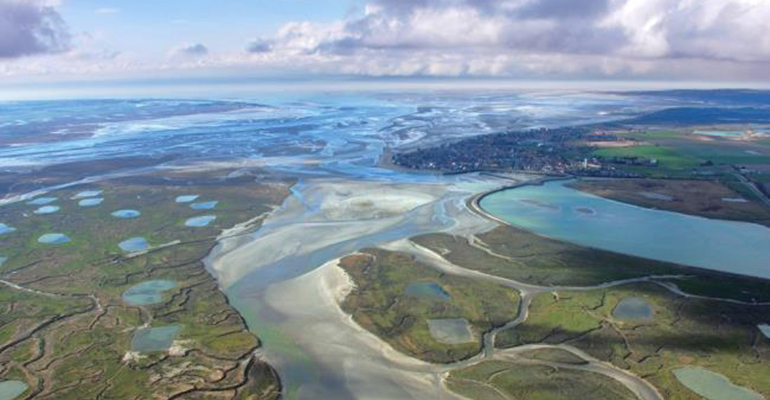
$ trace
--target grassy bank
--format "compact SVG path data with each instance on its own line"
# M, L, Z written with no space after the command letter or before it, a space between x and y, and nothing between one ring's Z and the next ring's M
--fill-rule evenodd
M482 347L482 334L515 318L518 308L518 294L514 290L497 285L438 273L432 268L415 260L406 254L375 249L368 249L361 253L343 258L339 265L354 279L355 287L342 304L342 308L353 316L354 320L401 352L429 362L446 363L468 358L478 353ZM427 320L455 319L459 318L467 320L473 334L471 339L465 343L449 344L439 342L431 334ZM409 294L407 288L412 283L433 284L446 294L442 296L423 296Z

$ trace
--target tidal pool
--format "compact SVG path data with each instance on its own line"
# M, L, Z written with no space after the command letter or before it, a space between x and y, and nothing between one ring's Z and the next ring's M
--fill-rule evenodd
M210 201L208 202L204 202L194 203L190 205L191 210L192 209L199 210L208 210L212 209L216 207L218 203L218 201Z
M405 294L408 296L432 299L446 301L450 300L450 296L439 284L432 282L411 282L405 289Z
M28 387L26 383L19 381L2 381L0 384L0 400L13 400L26 391Z
M57 198L55 197L39 197L27 202L27 204L32 205L44 205L49 204L57 200Z
M94 190L92 191L83 191L76 194L73 198L74 199L93 197L99 196L102 192L101 190Z
M110 214L113 216L118 218L122 218L126 219L135 218L141 215L141 212L140 212L136 210L124 209L126 210L119 210L112 213Z
M649 320L653 319L653 309L649 303L644 299L640 297L629 297L621 300L612 312L613 317L620 320L632 321L635 320Z
M15 231L15 228L9 226L3 223L0 223L0 235L5 234L10 232Z
M117 245L123 250L129 252L141 251L146 250L150 247L146 239L142 237L134 237L121 242Z
M174 281L164 280L153 280L140 283L126 290L122 295L123 301L132 306L140 306L156 304L162 301L164 292L177 286Z
M84 207L91 207L100 205L103 201L105 199L101 198L90 198L86 199L83 199L78 202L79 206Z
M431 336L437 341L444 344L460 344L470 342L474 340L473 333L467 320L462 318L457 318L453 319L431 319L427 320Z
M763 396L749 389L734 384L725 376L702 368L694 367L683 367L673 371L677 379L685 386L700 396L708 400L764 400Z
M60 206L43 206L34 211L35 214L47 214L54 213L60 210Z
M710 269L766 278L770 278L770 270L767 266L767 261L770 257L770 228L753 223L709 219L667 211L648 209L614 201L566 187L564 181L553 181L540 186L526 186L490 194L481 200L481 207L491 214L515 226L535 233L585 246L654 259ZM597 212L591 219L574 210L579 207L590 208ZM559 209L546 209L521 200L533 200L554 205Z
M132 351L144 352L164 351L169 348L178 334L180 329L180 325L169 325L167 326L144 328L138 329L134 334L132 340Z
M38 243L51 244L61 244L70 242L71 240L67 235L59 233L49 233L43 235L38 238Z
M200 196L198 195L184 195L176 197L175 202L178 203L189 203L196 200Z
M216 219L217 216L207 215L205 216L194 217L189 219L185 222L185 226L192 227L204 227L208 225L208 224Z

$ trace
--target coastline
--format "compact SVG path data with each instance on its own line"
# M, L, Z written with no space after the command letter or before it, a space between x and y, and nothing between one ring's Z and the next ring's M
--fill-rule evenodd
M523 230L545 239L559 241L571 244L592 250L612 253L634 258L647 260L668 265L673 268L679 269L685 272L708 277L739 279L747 280L765 284L770 283L770 279L760 277L710 269L658 260L637 256L570 242L562 240L518 227L484 210L480 203L487 196L503 191L516 189L529 186L541 186L548 182L576 179L575 177L569 176L563 176L559 177L547 177L530 181L522 182L475 195L468 200L467 205L469 210L479 216L507 227L518 230ZM675 212L670 211L647 208L602 197L603 199L629 206L642 208L642 209L666 212ZM706 217L677 213L688 217L695 218L711 219ZM697 296L697 295L681 292L689 296ZM744 221L729 221L731 222L748 223ZM614 178L602 178L605 179L616 179Z

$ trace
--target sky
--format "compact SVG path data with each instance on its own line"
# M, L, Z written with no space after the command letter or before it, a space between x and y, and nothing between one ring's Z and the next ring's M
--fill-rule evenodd
M128 0L0 0L0 83L53 82L123 79L249 77L318 78L333 77L511 79L526 80L687 80L711 82L770 82L770 0L195 0L173 1Z

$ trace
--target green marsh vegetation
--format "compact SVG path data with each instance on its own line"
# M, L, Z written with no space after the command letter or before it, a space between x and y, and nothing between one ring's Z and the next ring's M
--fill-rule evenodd
M356 322L405 354L433 363L447 363L466 359L480 353L482 346L482 335L495 327L502 325L517 317L519 296L515 290L495 284L443 274L403 253L368 248L361 253L342 258L340 265L349 275L355 284L355 288L342 303L342 309L351 314ZM450 319L461 318L467 320L474 334L473 340L467 343L455 344L443 344L430 335L428 319ZM407 293L407 287L414 282L436 283L449 295L448 299L412 296Z
M487 361L450 373L447 382L448 387L454 391L469 398L484 400L524 399L535 400L603 399L610 400L633 400L637 397L621 384L612 379L596 373L584 371L540 365L534 365L497 361Z
M267 212L288 194L288 182L255 183L251 180L220 179L220 174L173 174L128 178L52 192L61 208L57 213L42 215L32 213L36 206L22 202L0 207L0 220L17 229L0 237L0 255L9 258L0 268L0 298L5 306L0 312L0 377L24 381L38 398L77 399L100 396L107 398L144 398L185 393L192 398L278 398L281 386L272 368L252 356L259 342L221 292L201 262L215 244L215 237L224 229ZM145 325L154 327L180 325L178 336L168 351L131 352L131 341L136 330ZM122 299L123 292L136 285L151 280L173 281L177 286L163 292L160 303L132 307ZM175 196L192 193L220 202L215 210L196 210L174 201ZM82 190L102 190L103 203L93 207L79 207L73 196ZM148 251L128 254L117 246L122 240L137 236L146 237L151 247ZM185 228L185 220L205 212L219 217L205 228ZM51 232L66 233L72 241L48 246L37 242L38 236ZM116 218L110 214L119 209L141 210L141 215L132 219Z

